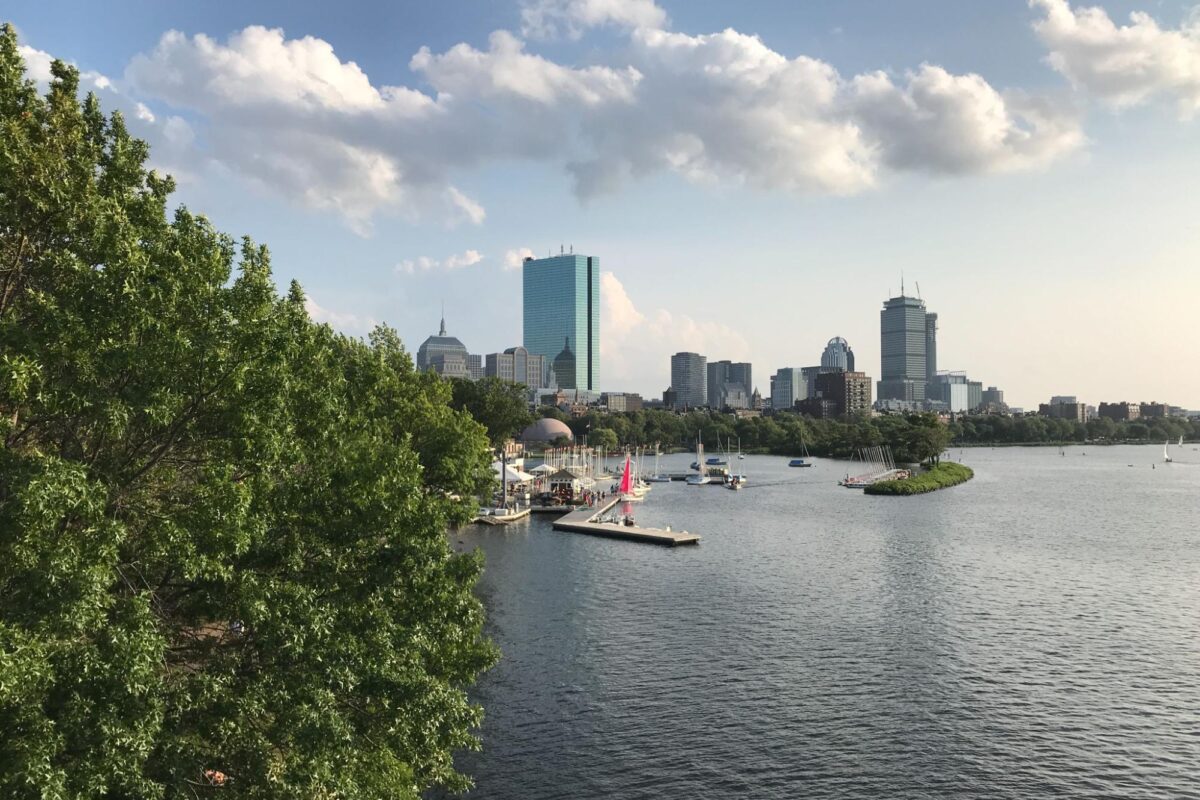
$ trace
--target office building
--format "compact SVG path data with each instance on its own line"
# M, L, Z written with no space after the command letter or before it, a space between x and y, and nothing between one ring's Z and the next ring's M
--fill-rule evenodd
M418 370L435 372L444 377L476 380L483 375L481 356L469 354L466 347L457 338L447 335L444 317L440 320L440 327L437 335L428 337L418 348L416 362Z
M1159 418L1169 416L1169 408L1166 404L1155 402L1149 403L1140 403L1140 418Z
M984 406L1000 408L1005 405L1003 391L994 386L990 386L982 392L982 402Z
M598 390L599 358L599 321L600 303L598 258L571 253L542 259L526 258L523 267L523 345L530 354L541 356L551 364L558 385L564 389Z
M502 353L493 353L486 356L484 374L489 377L495 377L511 382L523 384L531 389L547 388L545 359L543 356L530 353L522 346L505 349Z
M1117 421L1129 421L1138 419L1141 415L1141 407L1139 403L1119 402L1121 403L1110 403L1102 402L1099 407L1098 411L1098 415L1103 418L1108 418Z
M671 356L671 387L676 393L676 407L685 408L699 408L708 406L707 387L707 360L705 356L689 352L680 352Z
M968 388L968 411L974 413L980 410L983 403L983 387L981 382L968 380L967 384Z
M844 371L851 372L855 371L854 354L847 341L841 337L835 337L828 342L820 360L820 367L838 369Z
M772 408L778 410L793 409L798 401L806 399L809 395L803 369L799 368L785 368L777 370L771 380L771 394Z
M970 394L967 376L961 372L944 372L936 374L932 386L933 396L926 399L936 401L945 405L946 410L952 413L963 413L969 410Z
M707 401L709 406L715 409L731 408L735 409L748 408L753 389L751 364L743 362L724 361L707 362Z
M1078 401L1076 396L1052 396L1048 405L1067 404L1076 404Z
M929 320L923 300L904 296L902 291L901 296L887 299L881 312L881 378L878 384L877 393L880 401L890 400L919 404L926 400L928 387L936 378L936 314ZM932 346L934 358L930 359L926 356Z
M680 407L678 400L678 394L673 388L669 387L663 391L661 403L665 408L673 410L678 410Z

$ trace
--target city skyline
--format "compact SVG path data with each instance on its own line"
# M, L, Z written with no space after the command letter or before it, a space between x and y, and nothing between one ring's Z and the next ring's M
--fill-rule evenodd
M455 333L474 353L494 353L521 341L515 274L524 258L570 247L602 258L599 389L657 395L665 388L662 364L676 351L697 351L758 365L759 385L780 366L811 364L829 336L845 336L868 375L880 361L874 308L897 290L902 270L940 313L939 365L1003 387L1010 404L1030 408L1064 390L1093 402L1155 399L1200 408L1200 375L1186 369L1200 326L1189 301L1199 287L1200 236L1192 187L1200 181L1195 132L1200 50L1188 3L1166 2L1131 20L1134 3L1008 2L977 8L940 0L915 11L850 3L833 8L801 8L776 0L741 9L710 3L613 1L604 15L572 2L346 4L333 10L284 4L142 8L17 0L5 10L20 32L31 74L44 81L51 55L76 63L108 108L122 108L135 134L151 141L156 165L178 176L177 202L272 247L277 281L301 280L314 318L358 336L380 321L394 326L412 352L436 327L436 306L445 297ZM823 136L800 142L769 126L773 118L796 123ZM1134 76L1115 75L1107 65L1122 60L1150 65ZM806 106L793 93L799 85L815 92ZM726 110L714 119L699 98ZM439 113L453 129L429 127Z

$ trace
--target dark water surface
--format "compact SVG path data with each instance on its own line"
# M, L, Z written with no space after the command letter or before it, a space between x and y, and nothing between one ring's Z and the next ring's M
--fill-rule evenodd
M1177 464L1161 465L1162 447L1069 448L1061 458L1056 448L971 449L952 455L977 470L973 482L914 498L873 498L835 485L845 465L827 460L810 470L789 469L783 458L753 457L741 462L751 479L744 491L659 484L636 510L638 523L691 530L704 536L699 548L668 549L552 531L546 517L502 529L468 528L454 535L458 549L482 548L488 561L480 589L503 658L473 692L486 709L482 753L463 754L458 762L478 783L470 798L1034 798L1039 797L1200 798L1200 451L1171 447ZM678 455L663 468L685 469L692 456Z

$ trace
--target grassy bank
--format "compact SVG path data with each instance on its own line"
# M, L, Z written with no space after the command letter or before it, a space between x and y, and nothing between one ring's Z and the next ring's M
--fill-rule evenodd
M868 494L881 495L911 495L929 492L963 483L973 477L973 472L969 467L953 462L945 462L923 472L917 473L906 479L883 481L867 486L864 491Z

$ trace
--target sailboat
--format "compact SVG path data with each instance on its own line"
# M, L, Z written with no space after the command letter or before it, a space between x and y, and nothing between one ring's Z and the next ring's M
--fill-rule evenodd
M622 501L633 501L642 500L641 496L635 493L632 476L630 455L627 452L622 476L618 490Z
M746 457L744 453L742 453L740 446L740 437L738 437L738 454L737 456L738 460L744 460Z
M660 451L656 444L654 472L652 475L646 477L645 480L652 483L663 482L668 482L671 480L670 476L662 474L660 468Z
M1169 454L1168 450L1169 440L1164 443L1164 463L1171 463L1172 459Z
M704 450L702 442L698 435L696 455L696 461L692 467L698 471L695 475L689 475L686 479L687 485L696 486L709 484L710 482L704 462Z
M789 467L813 467L813 460L810 456L801 433L801 446L803 457L793 459L789 461Z
M1184 436L1181 434L1178 441L1177 446L1182 447L1184 443Z

